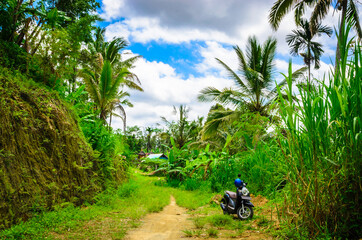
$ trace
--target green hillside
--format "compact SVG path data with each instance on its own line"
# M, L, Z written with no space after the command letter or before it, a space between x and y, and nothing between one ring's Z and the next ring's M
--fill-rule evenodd
M91 178L95 173L96 166L92 161L93 150L88 146L75 118L72 113L59 98L56 93L51 93L29 81L19 74L15 75L2 68L0 74L0 160L0 228L7 227L11 224L27 219L35 212L45 209L50 209L56 204L68 202L78 205L85 201L89 201L99 188Z

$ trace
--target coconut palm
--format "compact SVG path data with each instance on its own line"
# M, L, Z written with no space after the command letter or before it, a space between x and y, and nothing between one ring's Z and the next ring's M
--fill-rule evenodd
M99 76L90 71L85 71L86 75L84 79L88 93L96 105L100 113L99 118L105 121L110 111L113 107L114 103L117 98L121 84L125 81L125 78L129 73L127 69L123 69L122 72L118 72L117 77L114 77L111 64L108 60L103 63L101 72Z
M91 94L91 96L100 109L100 118L104 120L109 116L116 116L122 118L124 125L124 132L126 127L126 113L122 105L133 106L126 97L129 97L129 94L123 90L118 91L125 86L132 90L144 91L140 86L141 83L136 75L130 71L134 66L135 61L141 56L134 56L122 61L122 54L119 52L129 44L122 38L115 38L109 42L104 41L104 35L105 31L101 28L96 28L95 37L93 41L89 46L89 54L93 60L84 72L86 73L85 80L88 91L95 91L94 85L102 86L106 83L102 82L104 69L109 69L112 80L116 82L116 79L122 78L118 86L115 95L112 91L112 99L107 99L107 106L100 105L102 102L93 97L97 94ZM120 113L113 112L118 109ZM104 66L107 62L107 67ZM110 119L110 126L112 120Z
M123 123L123 132L126 133L126 127L127 127L126 123L127 117L126 112L124 108L124 106L133 107L133 104L129 101L128 97L130 97L130 95L129 93L125 91L120 91L122 92L119 92L111 104L110 109L109 125L111 128L112 118L113 115L122 119ZM116 112L116 110L119 110L119 113Z
M217 60L226 70L229 74L230 78L234 80L237 88L226 88L221 91L213 87L209 87L202 89L197 99L202 102L209 102L214 101L223 105L231 104L240 109L245 108L252 112L259 112L263 115L267 115L268 107L275 92L271 88L274 83L273 75L274 67L273 59L274 59L276 48L276 40L269 37L266 41L263 46L259 44L255 37L249 37L247 47L245 54L238 46L233 47L238 57L239 63L239 68L240 76L222 61L223 60L217 59Z
M305 19L300 19L300 26L297 30L293 30L291 34L287 35L286 40L288 44L291 48L290 53L295 56L301 55L303 57L304 61L308 68L308 81L312 80L311 79L311 65L314 61L314 68L319 70L320 64L320 58L323 52L322 46L323 45L317 42L311 40L316 36L324 33L331 37L333 32L331 28L327 26L321 25L319 22L316 27L316 31L314 33L311 31L309 22Z
M275 99L277 91L273 77L274 67L274 60L276 49L276 40L270 37L265 41L263 45L259 44L256 37L249 37L245 53L236 45L234 49L238 57L239 63L239 75L218 58L217 60L226 70L229 73L229 77L235 81L236 88L226 88L219 90L213 87L208 87L203 89L198 96L198 100L202 102L215 102L224 106L231 105L235 109L223 109L219 111L215 111L211 121L207 120L203 130L203 135L208 135L215 131L222 124L227 122L231 123L239 118L243 112L257 112L263 116L270 116L269 111L273 101ZM294 78L300 77L305 69L303 68L294 73ZM287 81L282 81L278 87L283 87Z

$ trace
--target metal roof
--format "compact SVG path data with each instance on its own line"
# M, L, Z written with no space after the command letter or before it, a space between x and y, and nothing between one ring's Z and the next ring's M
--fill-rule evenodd
M167 156L161 153L162 154L151 154L146 157L149 159L158 159L162 157L168 159Z

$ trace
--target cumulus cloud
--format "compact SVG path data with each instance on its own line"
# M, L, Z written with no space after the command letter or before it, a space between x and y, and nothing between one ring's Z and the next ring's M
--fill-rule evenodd
M232 81L224 77L212 75L207 75L200 77L191 76L185 80L182 75L176 73L175 69L169 65L162 62L153 61L149 61L145 59L138 59L132 72L136 74L141 81L144 92L130 91L131 95L130 101L136 106L132 108L126 107L128 125L136 125L145 126L154 125L160 122L160 117L164 116L168 119L173 119L172 111L172 107L182 104L186 104L190 108L189 119L195 119L199 116L206 116L212 103L201 103L197 101L197 96L200 90L208 86L213 86L219 88L229 87L233 85ZM112 125L117 128L122 128L122 121L116 120Z
M219 58L233 69L237 69L238 62L232 46L238 45L244 50L248 37L255 35L262 44L270 35L278 40L278 57L276 63L276 78L281 79L279 72L286 72L288 67L289 48L285 40L286 35L296 28L292 14L288 14L283 20L277 32L273 32L268 22L268 13L275 0L260 0L256 1L242 0L230 0L226 1L214 0L174 0L102 0L102 16L109 24L106 29L106 36L108 40L114 37L125 37L132 43L142 43L146 48L148 43L153 41L157 44L190 44L190 51L195 51L198 58L196 62L190 63L186 60L172 56L171 61L189 63L201 75L196 77L180 74L169 62L153 61L141 59L137 62L133 71L140 79L145 92L132 92L131 100L136 107L126 109L128 114L128 124L145 126L160 122L160 116L171 117L172 105L186 104L191 108L190 117L206 115L211 104L197 102L196 97L200 90L208 86L220 88L233 86L233 81L227 78L227 74L223 68L214 58ZM325 71L329 71L331 65L325 63L328 58L333 60L335 51L336 39L321 36L316 39L324 45L325 57L320 69L312 72L315 77L323 76ZM331 11L323 23L332 26L336 26L338 22L338 13ZM301 57L292 65L294 70L303 67ZM114 124L121 128L122 124L119 120L115 120Z

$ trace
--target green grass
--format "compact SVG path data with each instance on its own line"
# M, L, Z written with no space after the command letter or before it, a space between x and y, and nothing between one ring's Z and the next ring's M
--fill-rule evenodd
M206 223L205 218L197 217L193 219L194 224L197 229L201 229L204 228L204 227Z
M211 228L207 230L207 232L208 236L214 238L218 237L218 233L219 233L217 229Z
M114 239L119 239L126 234L126 228L131 228L139 226L139 219L151 212L157 212L170 203L171 188L161 187L152 184L157 179L138 175L133 175L128 183L125 183L117 189L109 189L100 194L96 198L96 203L90 206L80 208L71 206L64 208L58 208L57 210L40 214L26 222L21 223L6 230L0 231L0 239L37 239L54 238L65 235L69 239L90 239L95 236L106 232L106 234L111 234ZM97 229L98 222L103 222L103 229ZM112 224L117 221L122 221L123 224ZM84 232L83 228L88 229L88 234Z
M232 216L228 215L219 214L217 215L213 215L208 217L208 221L210 222L212 226L217 227L225 227L236 224L235 223L235 220L233 220Z
M240 221L233 216L223 215L219 206L209 203L213 194L198 190L190 191L164 186L158 184L163 178L144 176L137 173L132 175L128 182L118 187L118 189L109 189L98 195L95 199L96 204L80 207L69 206L65 208L59 208L54 211L40 214L26 222L16 225L9 229L0 232L0 239L98 239L106 237L110 239L123 239L129 229L135 228L140 226L141 220L146 214L153 212L157 212L170 203L170 195L174 196L178 205L189 209L189 213L194 223L195 228L183 230L185 237L195 237L199 236L213 238L229 234L232 237L240 236L244 230L248 229L251 222L247 221Z
M140 219L149 213L161 211L164 207L170 203L170 195L174 196L178 205L192 210L204 205L208 204L213 194L198 190L194 191L188 191L170 187L159 184L162 178L141 176L137 170L133 169L131 171L136 173L131 176L128 182L124 183L116 189L109 188L95 197L95 204L81 207L70 206L63 208L59 207L54 211L42 213L27 221L0 232L0 239L54 239L67 237L65 239L96 239L101 236L108 236L113 239L122 239L125 235L128 229L134 228L140 226ZM191 231L190 234L195 235L200 235L202 231Z
M209 203L214 193L199 190L191 191L186 191L175 188L173 190L172 188L172 193L176 200L176 202L179 206L184 207L191 210L194 210Z

